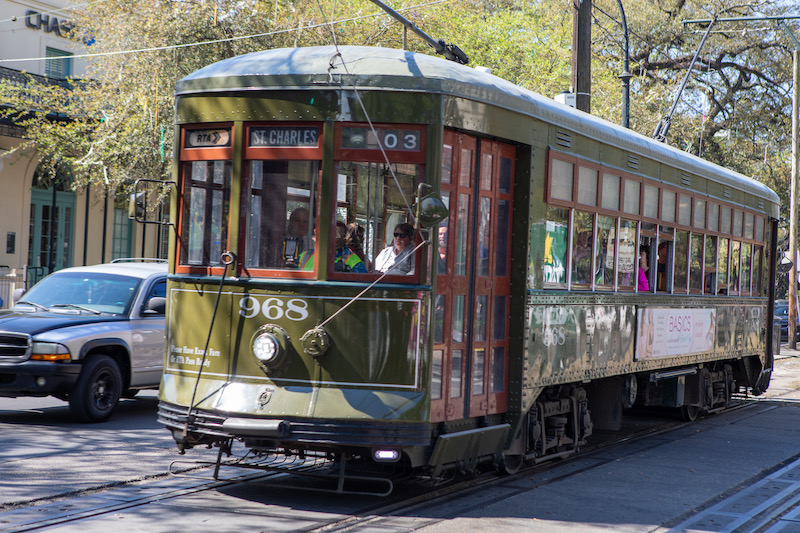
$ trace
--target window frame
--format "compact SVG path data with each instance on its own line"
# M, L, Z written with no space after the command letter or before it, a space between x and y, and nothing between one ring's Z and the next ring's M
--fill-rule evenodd
M179 181L178 218L177 225L179 237L176 241L175 254L175 272L179 274L204 275L222 275L226 270L225 265L191 265L182 263L184 248L183 243L190 237L183 231L186 213L185 206L189 199L187 193L186 163L190 163L206 161L225 161L231 164L231 182L233 181L234 152L233 148L236 129L232 122L185 124L180 126L179 145ZM229 131L229 142L223 146L187 147L187 141L186 136L188 132L204 130L224 130ZM227 233L224 247L229 250L232 224L230 205L234 200L231 195L232 182L227 187L227 200L228 204L227 217Z
M593 240L597 240L598 216L610 216L616 219L617 233L623 219L637 223L637 249L642 237L656 238L656 246L664 241L671 241L671 256L667 263L674 262L674 245L677 231L687 232L687 255L686 290L680 290L679 294L694 295L708 295L707 280L711 266L706 264L706 246L711 237L715 239L715 271L722 267L719 262L721 239L727 239L729 256L733 240L750 247L749 291L746 287L737 296L765 296L762 279L765 267L763 255L768 235L768 215L754 208L714 198L704 193L624 171L618 168L591 161L548 147L544 195L545 207L567 208L569 215L566 284L543 282L543 288L585 291L611 288L615 292L628 292L628 287L620 287L619 280L617 249L615 245L615 279L613 285L592 283L574 283L572 278L574 246L575 215L577 211L593 215ZM572 164L572 185L571 200L553 197L552 170L556 160ZM578 185L581 168L591 168L597 172L596 206L588 205L578 201ZM619 209L615 211L602 208L603 179L605 174L613 175L619 178ZM702 240L703 254L699 259L703 289L691 288L692 241L698 237ZM638 182L639 200L638 214L628 213L625 209L626 181ZM647 216L645 192L647 187L656 188L658 201L657 210L658 218ZM664 217L663 209L665 192L676 197L674 217ZM680 200L688 201L688 213L684 210L681 218ZM672 294L674 290L673 282L667 282L667 293ZM672 227L672 234L663 234L661 227ZM644 224L655 225L655 231L644 228ZM738 231L733 227L738 218L741 222ZM719 286L718 276L714 273L714 285ZM592 257L592 269L596 270L596 258ZM727 222L722 219L726 212L730 217ZM752 221L753 228L748 231L748 221ZM729 231L723 231L723 226L728 226ZM638 269L638 253L636 264Z

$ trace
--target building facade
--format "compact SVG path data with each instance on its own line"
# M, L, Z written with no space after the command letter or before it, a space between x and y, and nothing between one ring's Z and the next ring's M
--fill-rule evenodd
M12 154L7 153L24 142L25 129L10 121L0 121L0 183L3 192L0 196L0 297L3 307L9 307L11 291L22 284L31 283L50 272L64 267L98 263L122 257L160 257L164 244L159 226L138 224L129 218L125 198L118 198L99 187L74 188L68 171L58 173L55 183L44 183L37 178L42 171L36 152L26 150ZM49 2L0 0L0 76L16 83L28 83L24 73L33 75L41 82L56 83L69 77L83 78L86 71L86 58L76 57L91 51L91 47L77 44L66 38L69 16L65 1L55 0Z

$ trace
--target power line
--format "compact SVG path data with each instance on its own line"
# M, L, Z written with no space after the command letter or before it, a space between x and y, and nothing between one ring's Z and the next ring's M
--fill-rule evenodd
M204 41L200 42L154 47L90 54L81 54L59 57L42 57L11 59L0 59L0 63L68 59L92 58L119 55L161 51L223 43L276 35L298 31L317 28L334 24L339 24L371 18L375 18L386 14L381 11L370 15L366 15L333 21L329 23L321 23L275 31L249 35ZM397 11L409 11L439 4L451 2L453 0L435 0L424 4L403 8Z

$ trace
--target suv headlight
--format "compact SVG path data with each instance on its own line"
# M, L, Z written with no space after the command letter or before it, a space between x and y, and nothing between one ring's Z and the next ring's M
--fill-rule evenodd
M61 344L45 342L33 342L30 360L49 361L71 361L71 356L67 347Z

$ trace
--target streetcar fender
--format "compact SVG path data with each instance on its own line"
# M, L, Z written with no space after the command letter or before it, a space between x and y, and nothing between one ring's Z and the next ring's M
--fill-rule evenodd
M464 461L471 465L475 464L478 458L501 453L503 449L510 428L510 424L502 424L494 426L473 429L439 436L427 465L433 469L432 473L435 478L440 474L444 465Z

